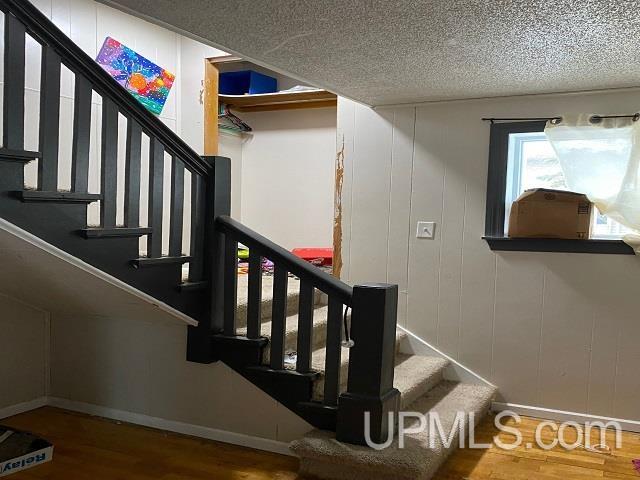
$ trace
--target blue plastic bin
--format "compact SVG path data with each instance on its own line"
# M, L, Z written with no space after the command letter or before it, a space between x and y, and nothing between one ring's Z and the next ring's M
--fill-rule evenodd
M219 77L219 93L225 95L240 95L249 94L272 93L277 91L277 79L251 70L243 70L245 71L225 72L221 73Z

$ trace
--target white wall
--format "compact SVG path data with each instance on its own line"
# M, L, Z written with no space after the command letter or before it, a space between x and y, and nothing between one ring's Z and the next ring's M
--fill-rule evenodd
M581 112L608 114L637 112L640 101L640 90L588 94L522 97L437 103L422 106L373 110L340 98L338 112L338 144L345 143L345 181L343 195L343 277L353 283L364 281L386 281L400 285L400 323L498 386L505 402L639 420L640 379L636 371L640 358L640 298L637 287L640 276L640 259L630 256L551 253L492 252L483 240L489 132L489 124L480 117L550 116ZM435 240L415 239L415 228L418 220L437 222Z
M0 293L0 381L2 385L0 389L0 411L4 408L38 399L47 395L48 375L49 326L47 314L42 311Z
M289 250L296 247L331 247L333 243L333 207L335 183L335 168L336 108L322 108L237 114L255 130L245 138L242 148L242 198L241 217L242 222Z
M159 322L156 316L114 317L60 315L53 313L51 333L51 397L90 404L167 420L273 440L288 442L299 437L311 429L309 425L242 377L221 363L206 365L186 362L186 328L174 322Z

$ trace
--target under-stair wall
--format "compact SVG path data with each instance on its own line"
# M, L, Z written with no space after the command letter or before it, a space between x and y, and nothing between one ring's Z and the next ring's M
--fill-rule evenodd
M399 324L496 385L502 402L639 421L640 378L635 371L640 360L640 298L637 293L640 265L639 259L626 255L506 252L492 252L483 239L490 126L481 117L542 117L583 112L625 114L637 107L638 89L591 93L546 95L448 102L373 110L341 98L338 104L338 151L344 146L345 175L342 196L342 229L343 279L351 283L365 279L399 284ZM436 221L434 240L415 238L416 221Z
M49 318L48 313L4 294L0 291L0 382L2 386L0 390L0 418L39 404L47 394L49 370ZM7 254L13 254L0 249L0 257Z

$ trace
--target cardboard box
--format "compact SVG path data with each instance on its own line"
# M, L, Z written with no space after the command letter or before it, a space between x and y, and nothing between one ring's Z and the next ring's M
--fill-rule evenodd
M26 432L17 431L6 427L0 426L0 477L7 476L42 464L51 461L53 453L53 445L49 442Z
M584 194L557 190L543 189L527 189L512 205L509 220L508 236L518 238L548 238L571 239L586 239L590 237L593 205Z

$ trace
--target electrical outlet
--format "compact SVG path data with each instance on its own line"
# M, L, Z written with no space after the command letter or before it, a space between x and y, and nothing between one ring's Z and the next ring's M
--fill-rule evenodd
M429 222L419 221L417 224L417 228L416 237L418 238L433 239L435 234L435 222Z

